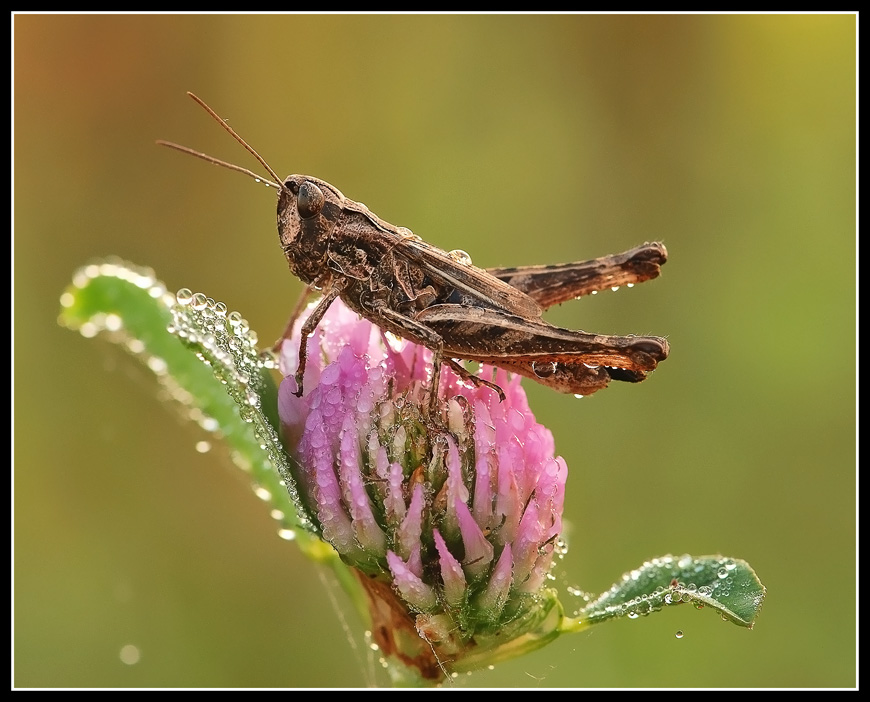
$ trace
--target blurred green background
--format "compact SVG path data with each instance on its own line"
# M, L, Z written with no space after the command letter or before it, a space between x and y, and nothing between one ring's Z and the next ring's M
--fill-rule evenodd
M666 334L673 354L644 385L618 385L581 401L527 383L537 418L551 428L570 469L566 506L570 551L554 573L570 609L569 585L600 593L625 571L659 555L722 553L750 561L768 588L768 600L753 632L725 624L713 614L682 606L639 621L622 620L562 639L533 655L457 680L456 685L534 687L850 687L856 685L856 16L14 16L14 685L21 686L357 686L386 683L342 594L288 543L219 445L202 455L193 446L207 436L161 402L153 377L119 349L57 326L60 295L78 266L111 253L154 269L172 291L186 285L243 312L263 340L279 334L302 285L287 271L275 232L274 194L244 178L154 145L155 138L173 140L255 169L255 162L184 94L194 90L230 122L280 173L308 173L328 180L384 218L446 249L465 248L481 266L563 262L621 251L646 240L664 240L671 256L659 281L567 304L547 314L553 323L604 333ZM124 646L136 646L138 663L121 662Z

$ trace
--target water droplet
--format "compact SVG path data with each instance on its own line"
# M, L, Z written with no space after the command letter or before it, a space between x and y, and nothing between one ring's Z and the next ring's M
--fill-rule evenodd
M210 451L212 447L209 441L202 440L196 443L195 448L197 452L202 453L206 453Z
M122 328L123 324L121 317L118 314L110 313L105 315L102 325L107 331L118 331Z
M584 396L581 394L574 394L574 397L577 399L582 399Z
M621 286L612 286L611 289L614 292L618 291L620 287Z
M411 231L410 229L406 227L399 226L395 228L401 238L418 242L423 240Z
M682 639L684 636L684 634L682 630L678 630L675 634L675 637L678 639Z
M202 293L194 293L191 304L192 308L199 311L205 309L207 305L208 299L206 295Z
M237 327L243 319L241 315L238 311L231 311L227 316L228 321L232 327Z
M639 614L635 611L629 611L627 615L629 619L635 619L639 618Z
M468 253L463 250L459 249L454 249L447 253L450 258L458 263L465 265L472 265L472 261L471 257Z
M557 370L557 366L556 362L546 361L542 362L536 361L532 361L532 369L536 376L540 378L548 378L555 374Z
M106 262L99 265L99 271L100 275L107 277L119 277L119 267L113 263Z
M294 530L290 529L278 529L278 537L284 540L291 541L295 540L296 534Z
M165 373L167 369L167 365L164 359L157 357L152 357L147 360L148 366L154 373L159 375Z
M136 645L128 644L121 647L119 655L120 659L124 664L133 665L139 662L141 656L139 648Z
M179 304L185 306L190 304L193 298L193 294L191 290L187 288L181 288L176 294L176 299Z

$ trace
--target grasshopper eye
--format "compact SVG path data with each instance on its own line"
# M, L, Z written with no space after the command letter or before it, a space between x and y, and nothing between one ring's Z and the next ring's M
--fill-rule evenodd
M297 198L297 208L301 217L305 219L312 217L320 212L325 202L325 198L320 188L313 183L306 181L300 186Z

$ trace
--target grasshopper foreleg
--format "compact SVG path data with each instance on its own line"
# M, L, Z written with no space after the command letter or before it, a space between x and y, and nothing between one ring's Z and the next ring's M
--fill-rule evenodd
M301 331L298 366L295 373L295 378L297 386L296 396L301 397L303 393L303 378L307 360L307 345L308 339L322 319L325 313L334 300L338 297L343 287L341 284L333 284L325 290L322 297L303 324Z

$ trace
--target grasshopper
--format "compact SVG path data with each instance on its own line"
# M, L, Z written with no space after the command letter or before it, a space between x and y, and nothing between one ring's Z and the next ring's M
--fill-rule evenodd
M646 243L622 253L576 263L510 268L477 268L463 250L445 251L426 243L406 228L391 225L323 180L305 175L291 175L281 180L267 162L200 98L188 93L268 171L271 181L247 169L170 142L160 144L247 175L278 190L277 224L280 241L291 271L309 287L322 290L322 296L303 325L296 378L297 396L302 396L308 339L332 302L340 297L348 307L386 331L433 350L429 416L437 409L441 365L445 363L465 381L492 388L504 399L502 388L467 371L458 360L490 364L524 376L559 392L585 396L606 387L611 380L639 382L669 355L669 343L662 337L600 335L557 327L542 319L542 312L553 305L605 289L634 284L657 277L668 256L663 243ZM289 336L290 325L276 346Z

